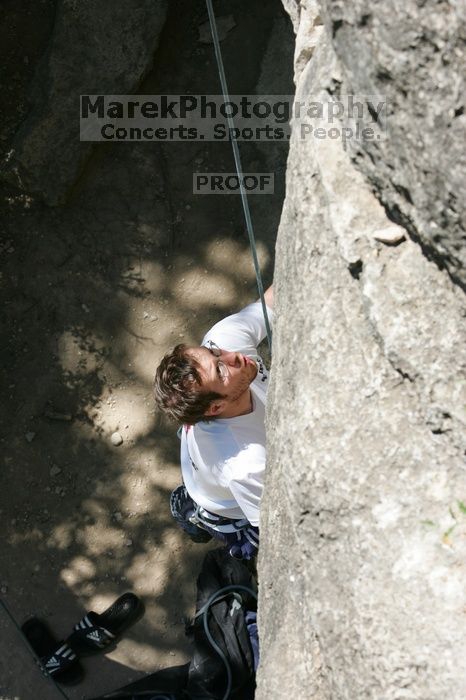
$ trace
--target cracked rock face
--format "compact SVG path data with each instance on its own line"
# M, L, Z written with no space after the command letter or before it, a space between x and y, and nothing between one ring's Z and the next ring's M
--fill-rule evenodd
M94 94L125 94L133 92L151 67L159 36L165 21L167 6L166 0L155 3L148 0L124 0L114 4L110 22L108 7L97 0L59 0L57 4L55 24L50 44L30 88L30 112L15 137L4 162L0 164L0 178L26 192L31 192L48 204L55 205L62 203L79 176L92 149L92 144L79 141L79 95Z
M466 285L466 148L466 117L465 110L466 80L466 5L462 2L425 0L419 1L391 0L371 7L363 0L356 0L350 3L339 0L322 0L322 13L342 68L341 82L338 87L342 94L381 95L388 103L382 122L388 137L379 141L366 141L353 149L352 154L359 169L367 176L381 201L393 217L407 227L412 237L422 244L425 253L446 267L456 282Z
M447 200L464 203L457 166L444 178L443 159L447 157L446 123L436 144L433 125L415 123L410 103L398 104L393 135L377 147L360 143L345 149L339 139L302 139L299 122L294 121L287 172L287 192L277 243L275 280L277 312L274 333L273 368L268 410L268 470L261 520L260 590L261 660L256 697L325 700L441 700L466 696L466 663L464 653L466 633L466 480L465 476L466 338L460 218L449 214L443 227L436 213L445 210ZM357 18L361 3L327 3L298 2L285 2L298 37L295 58L296 100L310 94L326 102L351 84L363 93L374 71L369 47L375 48ZM369 22L378 32L377 54L400 53L393 41L404 42L405 14L430 13L432 28L455 32L460 8L452 4L447 17L444 3L404 3L398 15L396 2L375 5ZM420 91L425 42L413 38L411 86ZM451 81L445 80L445 94L455 91L463 57L452 52ZM417 129L432 147L409 152L410 138L417 138ZM411 202L395 190L396 179L406 180ZM437 221L441 240L424 223ZM390 32L386 27L389 5L391 9Z

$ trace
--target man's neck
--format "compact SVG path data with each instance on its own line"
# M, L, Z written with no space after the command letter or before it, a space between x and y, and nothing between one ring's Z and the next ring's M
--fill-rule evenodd
M232 418L251 413L253 409L252 391L248 388L237 400L228 404L226 410L217 418Z

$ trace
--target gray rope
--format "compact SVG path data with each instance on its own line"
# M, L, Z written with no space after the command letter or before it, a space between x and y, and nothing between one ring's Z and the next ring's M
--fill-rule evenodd
M240 186L240 190L243 208L250 244L256 277L257 285L260 297L265 324L268 342L270 351L272 350L272 337L270 325L267 312L262 281L258 259L254 233L250 212L247 196L243 182L243 174L238 144L234 135L230 131L230 138L232 145L233 153ZM215 53L224 102L225 103L230 101L223 63L214 11L213 12L212 0L206 0ZM232 116L227 116L228 125L230 129L234 129L234 122Z
M227 658L220 647L215 641L210 631L208 621L208 613L213 604L230 592L245 591L257 600L257 596L255 592L247 586L239 584L232 584L224 587L215 592L197 614L196 617L201 614L203 615L203 624L205 633L211 645L220 657L224 664L227 675L227 684L225 693L221 700L228 700L231 694L233 685L233 680L231 668Z

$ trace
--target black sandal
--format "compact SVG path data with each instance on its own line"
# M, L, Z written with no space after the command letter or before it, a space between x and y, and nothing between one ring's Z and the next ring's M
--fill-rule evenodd
M39 659L40 666L44 673L50 676L58 683L68 685L73 685L81 682L84 676L84 670L77 657L76 653L64 642L56 639L45 622L35 616L25 621L21 628L22 632Z
M119 636L142 616L144 609L142 601L133 593L126 593L119 597L104 613L98 614L92 611L87 613L80 622L76 624L72 633L66 640L66 644L78 655L89 655L113 648Z

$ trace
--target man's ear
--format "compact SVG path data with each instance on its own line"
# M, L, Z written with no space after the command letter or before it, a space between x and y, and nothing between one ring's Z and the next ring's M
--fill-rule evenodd
M211 402L211 403L205 414L206 417L212 417L219 416L225 409L227 401L219 399Z

